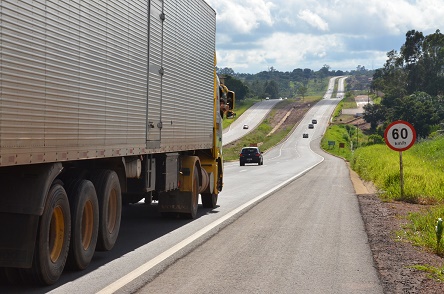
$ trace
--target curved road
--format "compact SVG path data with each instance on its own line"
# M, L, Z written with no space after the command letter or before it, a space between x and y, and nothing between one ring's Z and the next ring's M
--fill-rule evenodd
M288 140L264 155L264 166L247 165L241 168L237 162L225 164L225 182L224 189L219 198L219 207L213 210L200 207L195 221L180 219L164 219L156 211L155 206L140 204L125 206L123 212L121 232L115 248L110 252L97 252L89 268L85 271L64 273L57 284L48 288L14 287L0 286L0 293L131 293L139 289L143 293L265 293L381 293L371 257L357 203L344 162L323 153L316 148L334 108L340 99L331 98L331 92L320 102L313 106ZM312 118L316 118L318 122L314 129L306 129ZM309 132L309 139L301 139L304 132ZM332 291L322 292L329 287Z
M346 164L340 159L325 153L319 148L319 142L334 108L341 99L331 98L331 93L327 93L323 100L312 108L287 141L265 154L263 166L249 165L241 167L237 163L225 164L226 188L223 193L224 206L237 203L239 199L260 202L211 239L177 262L141 289L138 293L302 293L383 293L373 262L357 201ZM314 129L306 128L313 118L319 122ZM309 139L302 139L302 133L309 133Z
M247 110L232 123L229 128L225 129L223 133L223 145L226 145L241 138L256 128L273 108L280 100L276 99L270 100L264 100L255 104ZM243 129L243 125L247 124L250 127L247 129Z

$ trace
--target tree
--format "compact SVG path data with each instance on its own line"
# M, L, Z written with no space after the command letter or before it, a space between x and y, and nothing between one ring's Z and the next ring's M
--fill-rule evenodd
M220 75L227 75L234 76L235 74L234 70L232 68L228 68L226 67L222 69L218 68L216 70L217 74Z
M409 65L415 65L420 59L422 55L422 43L424 39L423 33L413 30L406 32L406 39L405 43L401 48L401 53L406 64Z
M249 92L249 88L243 83L239 80L227 75L226 77L225 75L225 84L229 90L234 91L236 96L236 100L244 100L247 95Z
M431 126L439 123L439 118L436 113L434 106L434 98L425 92L415 92L417 93L397 99L396 104L390 116L391 121L400 120L404 120L412 124L415 128L418 138L424 138L428 136L431 130Z
M408 121L413 124L419 137L427 137L430 133L440 122L444 121L444 108L443 104L444 86L444 35L438 30L433 34L425 36L420 32L413 30L407 32L405 44L401 48L400 52L393 50L387 53L388 58L383 68L376 71L373 76L372 88L385 93L381 103L382 111L384 113L386 122L402 119ZM375 121L374 117L379 110L369 106L367 116L368 121Z
M308 88L306 86L302 85L297 89L297 94L301 96L302 96L302 100L304 100L305 97L308 90Z
M372 130L375 131L378 125L384 121L385 116L384 109L381 104L366 104L364 107L364 112L365 110L363 117L366 122L370 123L371 127Z
M419 62L422 66L423 71L424 75L423 77L424 83L422 91L426 92L433 96L440 95L444 95L444 35L438 30L433 34L429 35L425 37L423 44L423 57Z
M318 71L320 78L323 78L329 76L329 74L330 66L326 64Z
M273 80L272 80L268 82L267 82L264 90L267 95L268 96L273 99L277 99L279 96L279 88L277 82Z

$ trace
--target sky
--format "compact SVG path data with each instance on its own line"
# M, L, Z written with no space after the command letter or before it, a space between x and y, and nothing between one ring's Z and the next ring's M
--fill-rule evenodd
M332 70L351 71L362 65L368 70L382 68L387 58L387 52L400 49L405 42L405 36L408 31L413 30L422 32L424 36L435 33L438 29L444 34L444 0L205 0L216 12L217 27L216 41L217 67L222 68L231 68L237 73L249 73L253 74L273 69L284 72L299 68L308 68L316 71L327 65Z

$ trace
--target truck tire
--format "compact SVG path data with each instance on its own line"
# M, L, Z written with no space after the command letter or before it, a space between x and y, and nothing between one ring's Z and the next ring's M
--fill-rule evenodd
M67 265L70 269L79 270L85 269L89 264L94 254L98 237L99 219L99 206L95 188L91 181L87 180L74 180L69 186L67 190L71 211L71 239L67 263Z
M202 200L202 204L204 208L209 208L213 209L217 207L218 194L212 193L202 193L201 196Z
M65 190L60 183L54 183L51 187L48 193L42 216L40 218L35 247L32 267L28 272L37 283L44 285L50 285L55 283L61 275L65 266L69 249L71 226L70 210L68 198Z
M192 182L193 183L192 187L192 191L187 193L190 198L190 210L188 213L184 213L186 218L195 219L197 215L198 206L199 186L198 174L197 167L195 167L194 170Z
M100 251L108 251L112 249L116 243L120 228L122 204L121 188L117 174L111 170L98 170L91 179L95 187L99 205L99 226L97 244L96 249Z

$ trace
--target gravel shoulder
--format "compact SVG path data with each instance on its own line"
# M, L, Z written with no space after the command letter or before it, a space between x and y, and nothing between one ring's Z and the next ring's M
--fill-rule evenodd
M425 272L414 269L412 266L417 265L428 265L436 267L441 267L443 263L442 258L432 253L426 251L414 246L408 242L402 241L396 236L396 231L400 230L406 221L405 218L410 212L414 212L423 209L420 205L411 204L402 202L383 202L379 199L378 195L373 193L363 194L357 194L361 214L363 219L374 261L377 270L385 293L444 293L444 283L433 279ZM351 177L354 177L351 172Z

